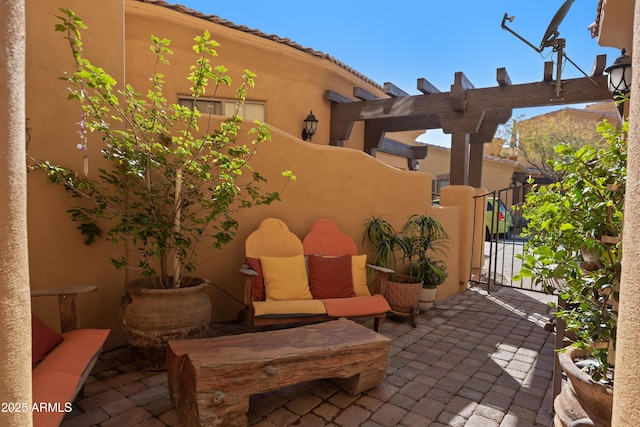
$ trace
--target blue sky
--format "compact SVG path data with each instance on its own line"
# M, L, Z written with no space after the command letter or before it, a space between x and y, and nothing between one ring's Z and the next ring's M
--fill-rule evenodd
M565 0L540 0L536 1L514 0L398 0L391 2L352 0L324 0L313 2L282 0L246 0L242 2L226 0L181 0L185 6L272 34L288 38L304 46L325 52L379 83L391 82L411 94L418 94L415 81L422 76L442 91L449 91L455 72L462 71L477 88L495 86L496 68L505 67L514 84L542 81L544 61L556 60L549 47L540 54L500 27L505 12L516 17L508 26L538 47L552 18ZM618 50L599 46L596 39L592 39L587 28L595 19L597 0L575 0L559 29L561 37L566 39L566 55L589 74L597 55L606 53L608 66L620 54ZM555 108L514 110L514 117L523 114L530 117ZM581 73L567 62L562 73L563 78L582 77ZM444 139L431 130L427 141L442 144Z

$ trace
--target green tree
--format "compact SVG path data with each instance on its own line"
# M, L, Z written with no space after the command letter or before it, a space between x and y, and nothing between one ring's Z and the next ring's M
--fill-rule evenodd
M609 340L615 345L617 309L614 303L618 298L617 287L621 274L622 244L619 238L622 232L626 176L627 144L624 134L605 122L597 127L604 140L598 146L588 145L577 148L567 145L557 145L552 165L562 179L547 186L535 186L527 196L523 209L528 225L523 231L527 239L524 249L522 270L516 278L531 277L549 293L558 293L567 303L567 309L558 309L557 316L565 320L568 328L576 335L575 345L581 348L591 348L598 363L591 373L596 380L603 378L608 368L607 350L591 344Z
M222 122L219 128L214 128L209 114L205 119L195 107L197 99L214 99L220 85L231 86L231 80L224 65L213 66L210 61L217 56L217 44L206 31L194 39L195 61L187 78L191 84L192 108L169 102L164 92L164 75L159 70L168 63L170 41L152 35L151 44L155 65L150 78L150 87L143 94L129 85L119 88L115 79L85 56L81 32L87 26L69 9L60 9L63 15L55 29L65 34L75 61L75 70L65 77L69 85L69 98L78 102L82 108L79 149L84 153L88 143L87 134L100 133L102 155L110 164L109 168L99 169L96 179L89 174L86 158L84 174L46 161L36 161L30 168L46 172L48 182L61 185L74 196L82 200L68 212L89 244L102 235L105 227L109 239L115 243L129 241L138 252L134 262L128 256L112 260L113 266L136 268L142 276L154 278L157 288L180 287L181 276L196 269L196 243L207 237L214 248L220 248L233 239L238 226L234 212L258 204L268 204L280 199L280 192L264 192L261 187L267 180L248 164L260 144L270 139L269 127L257 121L249 132L254 137L250 145L239 144L237 138L242 120L237 113L245 101L247 92L254 84L255 75L246 69L237 91L236 113ZM294 179L290 171L284 171L283 176Z
M597 123L596 119L576 119L566 111L562 110L526 119L522 116L512 120L500 130L497 136L503 141L505 155L517 155L520 162L526 167L554 181L561 179L562 172L554 168L553 164L559 157L554 148L560 145L565 145L577 150L582 146L589 145L596 147L601 146L601 137L595 130ZM597 119L601 119L598 114Z

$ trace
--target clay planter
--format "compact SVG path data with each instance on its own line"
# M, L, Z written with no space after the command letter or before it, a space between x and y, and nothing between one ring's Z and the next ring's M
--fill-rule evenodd
M418 307L421 312L426 311L432 307L434 303L436 292L436 287L429 287L431 288L422 287L420 294L420 298L418 303Z
M415 317L418 313L418 303L423 283L409 276L396 275L395 281L388 280L385 286L384 296L387 300L391 308L391 314L402 317L410 317L412 327L416 327Z
M599 427L610 427L611 423L613 400L613 387L593 382L589 376L583 372L574 364L573 360L589 352L570 347L566 351L559 353L559 360L568 381L554 401L555 416L554 423L556 427L564 427L572 425L576 421L589 422L585 419L591 420L594 424L583 424Z
M126 339L132 349L136 363L140 368L148 370L166 370L166 351L167 341L174 339L199 338L205 331L211 318L211 303L206 292L208 282L202 279L189 278L185 287L170 289L153 289L149 288L150 283L148 279L140 279L126 285L126 295L123 299L119 319Z

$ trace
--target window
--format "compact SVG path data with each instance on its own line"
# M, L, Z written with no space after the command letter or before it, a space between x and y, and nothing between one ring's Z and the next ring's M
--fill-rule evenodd
M223 115L229 117L235 113L237 101L233 100L218 99L214 100L198 99L195 105L198 110L203 114ZM238 114L244 121L252 121L254 120L265 121L265 103L246 101L244 105L240 107ZM192 98L184 96L185 97L178 97L178 103L182 106L192 107L194 102Z
M451 174L447 173L445 174L441 174L436 176L436 177L432 182L432 192L438 194L439 194L441 189L446 186L450 185L450 175Z

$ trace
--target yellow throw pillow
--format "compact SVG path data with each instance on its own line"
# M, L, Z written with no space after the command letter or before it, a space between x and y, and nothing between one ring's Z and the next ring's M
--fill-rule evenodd
M260 257L260 260L263 272L265 287L266 301L310 300L313 299L310 291L308 279L305 259L303 255L289 257Z
M371 296L369 289L367 285L366 262L367 255L365 254L363 255L356 255L352 256L352 275L355 295L359 296Z

